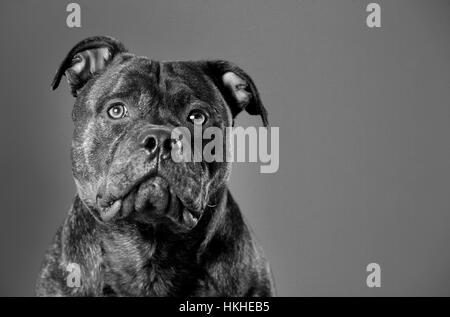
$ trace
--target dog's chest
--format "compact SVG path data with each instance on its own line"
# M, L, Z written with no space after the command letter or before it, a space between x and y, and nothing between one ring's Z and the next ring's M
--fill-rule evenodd
M173 245L146 239L133 233L115 232L102 239L103 262L101 266L103 279L102 295L109 296L179 296L193 294L201 283L202 275L195 260L187 250Z

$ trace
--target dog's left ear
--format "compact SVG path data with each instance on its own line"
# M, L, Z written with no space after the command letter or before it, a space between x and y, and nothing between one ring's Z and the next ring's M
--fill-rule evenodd
M260 115L263 122L264 126L268 126L268 116L267 111L263 105L256 87L253 81L249 75L239 67L234 64L227 61L218 60L220 61L206 61L206 73L213 81L219 89L230 107L233 119L244 109L251 115Z

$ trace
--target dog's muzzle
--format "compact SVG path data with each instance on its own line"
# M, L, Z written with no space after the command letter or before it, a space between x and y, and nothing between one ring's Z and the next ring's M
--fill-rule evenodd
M171 139L171 130L164 127L150 127L138 136L139 151L144 152L146 162L153 162L151 170L146 171L146 175L126 175L125 179L136 179L129 185L122 189L119 193L115 191L115 197L108 188L118 187L116 183L107 183L101 192L96 196L96 203L99 217L103 222L107 222L118 219L122 219L132 215L138 216L142 219L147 216L147 218L168 217L189 228L195 226L200 215L185 208L173 190L171 190L169 182L163 177L158 174L158 170L161 160L170 160L174 149L178 151L181 143ZM123 173L129 173L129 171L124 170ZM129 164L135 164L131 160Z

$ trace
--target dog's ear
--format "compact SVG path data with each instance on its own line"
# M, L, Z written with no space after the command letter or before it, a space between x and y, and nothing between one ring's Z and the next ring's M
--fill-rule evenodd
M56 73L51 86L53 90L57 88L63 75L65 75L68 81L73 96L76 97L79 90L92 78L94 74L105 68L108 64L116 55L127 51L122 43L111 37L101 36L95 36L84 39L73 47L62 62Z
M207 61L205 71L219 89L230 107L233 119L244 109L251 115L260 115L263 122L264 126L268 126L268 116L267 111L263 105L256 87L253 81L249 75L239 67L232 63L220 60L218 61Z

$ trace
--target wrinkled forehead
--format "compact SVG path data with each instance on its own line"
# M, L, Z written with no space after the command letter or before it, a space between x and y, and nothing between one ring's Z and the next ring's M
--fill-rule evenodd
M164 101L188 102L196 99L205 102L217 104L220 100L217 89L209 78L205 75L200 62L160 62L151 60L145 57L138 57L131 55L121 55L113 63L95 82L89 92L88 100L94 100L99 103L104 99L121 98L132 99L136 102L144 100L148 102L153 101Z
M97 104L107 99L119 98L120 99L139 99L143 95L154 98L159 96L158 81L158 63L152 61L146 58L141 58L130 55L119 55L103 73L99 75L88 90L86 98L87 102Z
M161 67L161 78L165 91L168 95L173 96L184 92L191 93L192 96L204 101L210 102L217 101L218 91L212 81L205 73L202 67L202 62L187 62L183 61L181 62L164 62L160 63Z

